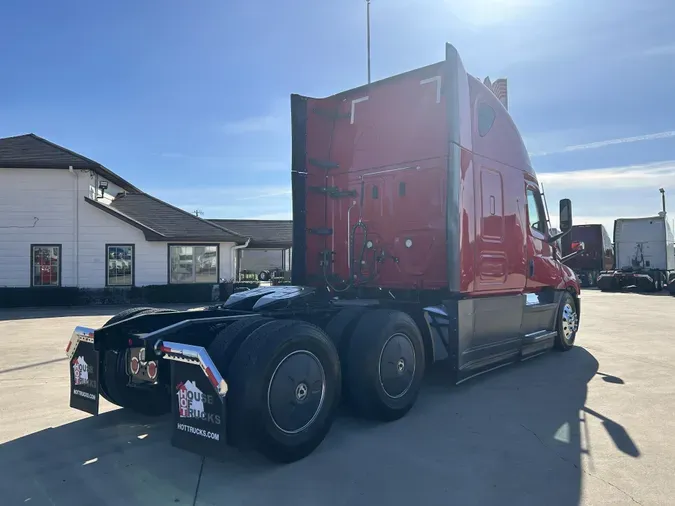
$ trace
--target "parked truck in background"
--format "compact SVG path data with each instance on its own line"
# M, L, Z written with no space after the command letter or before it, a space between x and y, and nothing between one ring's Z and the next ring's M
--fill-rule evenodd
M559 201L560 234L551 234L539 184L520 134L506 108L505 82L484 83L467 74L455 48L448 44L444 61L325 98L291 97L293 237L292 286L264 287L232 295L224 304L193 311L134 308L118 314L99 329L76 327L68 346L72 407L97 415L99 395L120 406L150 415L173 414L172 444L204 455L223 454L226 444L255 448L271 459L286 462L303 458L317 447L329 431L339 402L343 398L358 415L385 422L402 418L415 404L426 368L433 362L443 362L458 382L506 364L537 356L552 348L566 352L575 344L580 314L580 287L575 274L551 248L572 226L572 204L567 198Z
M567 262L568 266L573 269L580 281L582 287L592 287L596 285L597 279L601 272L614 270L614 254L611 239L605 227L600 224L588 224L584 225L574 225L569 233L561 240L562 256L569 255L577 249L573 246L584 243L584 250Z
M667 220L665 212L661 212L658 216L615 220L614 231L615 269L601 272L598 278L598 287L603 291L616 291L628 287L635 287L638 291L649 292L658 292L671 283L675 269L675 253L672 229Z

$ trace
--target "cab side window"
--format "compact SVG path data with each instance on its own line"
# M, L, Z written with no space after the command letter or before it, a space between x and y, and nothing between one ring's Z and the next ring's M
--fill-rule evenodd
M545 235L546 229L546 221L540 194L538 191L528 187L526 191L527 199L527 206L529 226L540 233Z

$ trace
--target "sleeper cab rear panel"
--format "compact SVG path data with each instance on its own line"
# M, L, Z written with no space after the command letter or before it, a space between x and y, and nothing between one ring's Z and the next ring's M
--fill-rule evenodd
M322 285L324 273L321 263L327 251L334 252L324 259L335 263L325 268L343 278L348 277L351 254L348 247L351 227L360 219L368 226L368 237L381 252L377 278L368 284L390 288L449 288L456 291L460 290L460 242L470 242L469 216L460 218L461 165L470 166L471 156L459 148L460 128L459 93L467 95L462 102L468 108L468 85L466 75L455 53L450 51L453 64L442 62L325 99L310 99L292 96L293 138L293 171L294 249L305 252L293 256L293 282ZM363 242L362 237L354 237L354 251L359 252ZM463 79L462 87L456 84Z

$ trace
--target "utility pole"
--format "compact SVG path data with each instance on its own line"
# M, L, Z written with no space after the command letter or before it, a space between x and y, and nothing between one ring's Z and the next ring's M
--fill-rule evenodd
M372 83L371 82L371 69L370 46L370 0L366 0L367 30L367 72L368 84Z

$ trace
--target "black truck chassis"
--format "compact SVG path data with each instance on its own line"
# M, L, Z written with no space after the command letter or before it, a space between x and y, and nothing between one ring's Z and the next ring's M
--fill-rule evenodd
M313 288L275 285L233 294L223 305L182 312L139 307L120 313L99 329L76 326L66 349L70 373L70 406L97 416L100 396L117 405L151 416L171 413L173 445L205 456L222 457L226 445L256 449L276 462L292 462L309 454L321 443L330 428L340 399L344 397L357 414L385 422L403 417L415 403L427 363L446 359L458 382L514 361L528 359L555 346L563 351L572 347L578 326L579 298L560 291L551 300L531 294L514 297L539 320L544 311L551 315L550 328L524 335L509 355L501 345L493 356L475 354L486 346L470 348L471 327L461 322L476 309L476 300L448 300L438 304L405 303L374 299L337 300L324 298ZM563 328L570 332L569 342L561 341ZM565 310L573 300L574 315Z
M667 276L665 272L653 269L641 269L637 270L623 269L608 271L601 271L597 278L597 285L600 290L605 292L618 291L630 287L635 287L638 291L645 292L660 292L663 288L667 286Z

